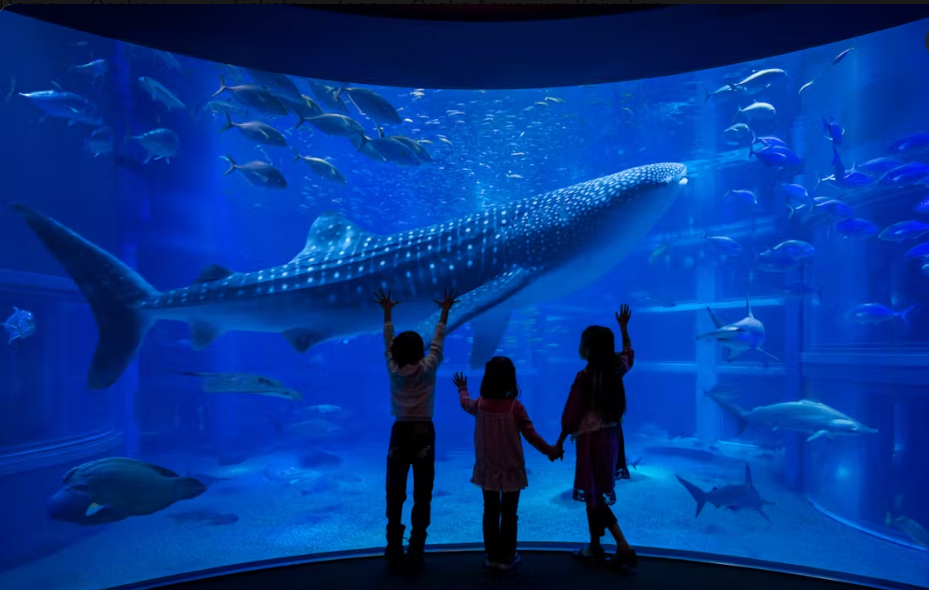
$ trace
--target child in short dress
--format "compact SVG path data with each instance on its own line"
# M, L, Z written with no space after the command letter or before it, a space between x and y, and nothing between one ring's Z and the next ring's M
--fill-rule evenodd
M455 374L453 381L458 388L461 407L476 418L474 440L476 458L471 482L482 488L484 501L483 532L486 555L485 567L506 570L515 566L521 560L517 551L517 510L520 492L528 486L528 481L520 433L534 447L553 461L563 455L562 451L550 445L536 432L523 404L517 400L519 393L515 366L508 357L495 357L486 363L479 399L471 399L467 387L467 380L462 374Z
M632 313L626 304L615 316L621 330L623 349L616 354L613 331L603 326L591 326L582 333L580 348L581 358L587 361L587 366L577 374L566 404L562 419L562 432L556 445L559 450L569 435L576 443L577 456L573 498L586 504L591 543L574 554L581 559L598 562L606 557L600 541L608 529L616 541L616 554L610 558L611 567L637 566L637 555L628 543L610 507L616 501L615 480L630 478L626 465L622 421L626 408L626 397L622 378L633 366L634 354L627 328Z

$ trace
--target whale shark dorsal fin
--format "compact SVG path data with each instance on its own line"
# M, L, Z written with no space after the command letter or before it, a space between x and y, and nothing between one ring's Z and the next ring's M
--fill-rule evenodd
M754 318L751 307L750 300L748 296L746 296L746 317L749 317Z
M355 240L373 235L338 213L330 211L322 214L313 223L308 233L305 248L290 262L295 262L317 253L326 252L337 247L347 247Z
M213 264L205 268L193 282L193 284L205 283L223 279L233 275L234 272L220 265Z
M746 464L745 471L745 484L749 486L753 486L752 478L749 464Z

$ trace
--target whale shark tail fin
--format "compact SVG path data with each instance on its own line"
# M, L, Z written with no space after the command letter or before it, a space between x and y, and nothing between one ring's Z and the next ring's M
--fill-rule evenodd
M143 303L158 296L158 292L134 271L116 258L56 221L21 204L15 204L11 207L22 216L29 227L68 273L90 305L98 326L99 338L87 379L89 389L106 389L115 383L131 362L153 319L139 308Z

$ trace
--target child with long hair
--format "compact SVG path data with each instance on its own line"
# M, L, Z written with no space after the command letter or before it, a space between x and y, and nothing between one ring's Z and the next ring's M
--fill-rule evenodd
M431 517L431 502L434 483L435 446L435 430L432 422L437 371L443 359L443 345L450 308L457 302L455 292L446 290L442 301L436 300L441 312L429 349L429 355L425 354L423 341L419 334L410 330L394 337L392 310L400 302L391 300L390 291L376 293L375 300L384 310L384 342L388 373L390 377L391 413L396 419L391 431L387 463L386 501L387 505L387 545L384 556L395 565L404 559L402 511L406 496L407 479L411 466L413 471L413 505L411 519L412 526L406 558L414 565L419 565L424 557L424 546Z
M610 507L616 502L615 483L618 479L628 479L621 419L626 411L626 398L622 377L633 367L634 355L627 328L631 315L630 308L624 304L616 315L622 336L623 350L617 355L612 329L600 326L589 326L582 334L579 353L588 365L576 375L562 417L562 432L556 445L560 450L569 435L575 441L577 454L573 495L574 499L585 503L590 534L590 544L574 553L577 557L590 561L600 561L606 557L600 541L608 529L616 541L617 551L610 559L610 566L637 566L637 555L625 538Z
M521 560L517 550L517 509L521 490L529 486L520 434L534 447L553 461L563 455L563 450L551 446L535 430L524 405L518 400L519 392L515 366L508 357L495 357L486 363L479 397L473 400L469 395L466 377L459 373L455 374L453 380L459 391L461 407L476 418L474 435L475 459L471 482L483 489L483 534L486 556L485 567L509 570Z

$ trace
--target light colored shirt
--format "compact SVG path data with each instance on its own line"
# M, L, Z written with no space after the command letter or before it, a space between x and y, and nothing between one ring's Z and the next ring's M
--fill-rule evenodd
M400 367L392 357L391 348L395 337L393 324L387 321L384 325L384 340L388 374L390 378L391 400L391 414L399 421L428 421L433 417L437 370L443 360L443 349L446 327L445 323L438 323L427 355L417 363Z
M517 400L507 399L471 399L467 388L458 388L461 407L476 418L474 436L475 458L471 482L487 491L516 492L529 486L520 433L534 447L543 453L549 452L550 447L534 428L523 404Z

